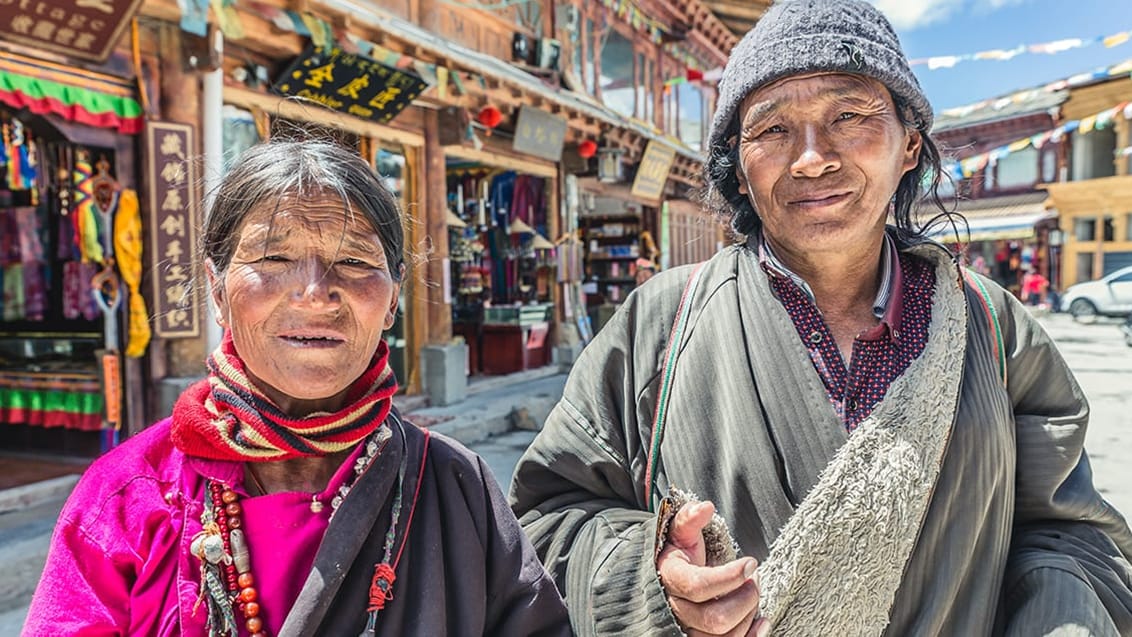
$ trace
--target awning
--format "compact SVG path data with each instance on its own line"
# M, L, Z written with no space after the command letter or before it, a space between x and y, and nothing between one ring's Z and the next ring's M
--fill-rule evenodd
M132 88L126 83L71 68L9 54L0 54L0 102L14 109L25 108L36 114L55 114L67 120L90 126L113 129L124 134L137 134L142 131L144 123L142 108L134 98Z
M956 232L961 243L983 241L1032 238L1035 234L1035 226L1041 221L1057 217L1056 213L1045 208L1046 192L1039 192L1016 196L994 198L960 202L957 212L966 219L966 225L957 222L954 227L945 221L937 222L926 235L930 238L947 243L956 242ZM927 220L921 216L921 221Z

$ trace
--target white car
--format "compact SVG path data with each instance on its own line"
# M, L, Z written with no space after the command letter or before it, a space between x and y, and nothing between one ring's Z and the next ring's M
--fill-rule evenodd
M1115 271L1100 279L1078 283L1069 287L1062 295L1060 301L1060 310L1069 313L1076 319L1090 319L1099 315L1118 317L1132 315L1132 265Z

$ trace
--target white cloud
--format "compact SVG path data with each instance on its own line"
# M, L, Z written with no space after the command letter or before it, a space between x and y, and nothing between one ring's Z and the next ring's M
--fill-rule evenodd
M888 17L898 31L912 30L947 20L956 14L963 13L984 16L1007 6L1022 4L1027 0L869 0Z

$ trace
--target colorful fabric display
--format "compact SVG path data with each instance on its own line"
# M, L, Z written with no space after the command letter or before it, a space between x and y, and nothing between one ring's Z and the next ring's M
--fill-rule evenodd
M0 422L47 427L59 427L87 431L96 431L102 428L101 415L103 399L97 376L89 374L44 372L0 372Z

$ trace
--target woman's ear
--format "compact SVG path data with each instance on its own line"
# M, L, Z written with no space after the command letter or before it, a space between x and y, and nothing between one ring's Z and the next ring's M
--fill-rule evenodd
M214 305L216 320L221 327L227 327L226 323L227 309L222 280L213 261L210 258L205 260L205 270L208 281L209 289L209 295Z
M396 320L399 303L399 294L401 285L400 281L403 281L406 269L405 264L401 263L398 267L399 271L398 283L394 284L390 307L383 323L383 330L387 330L391 329Z

